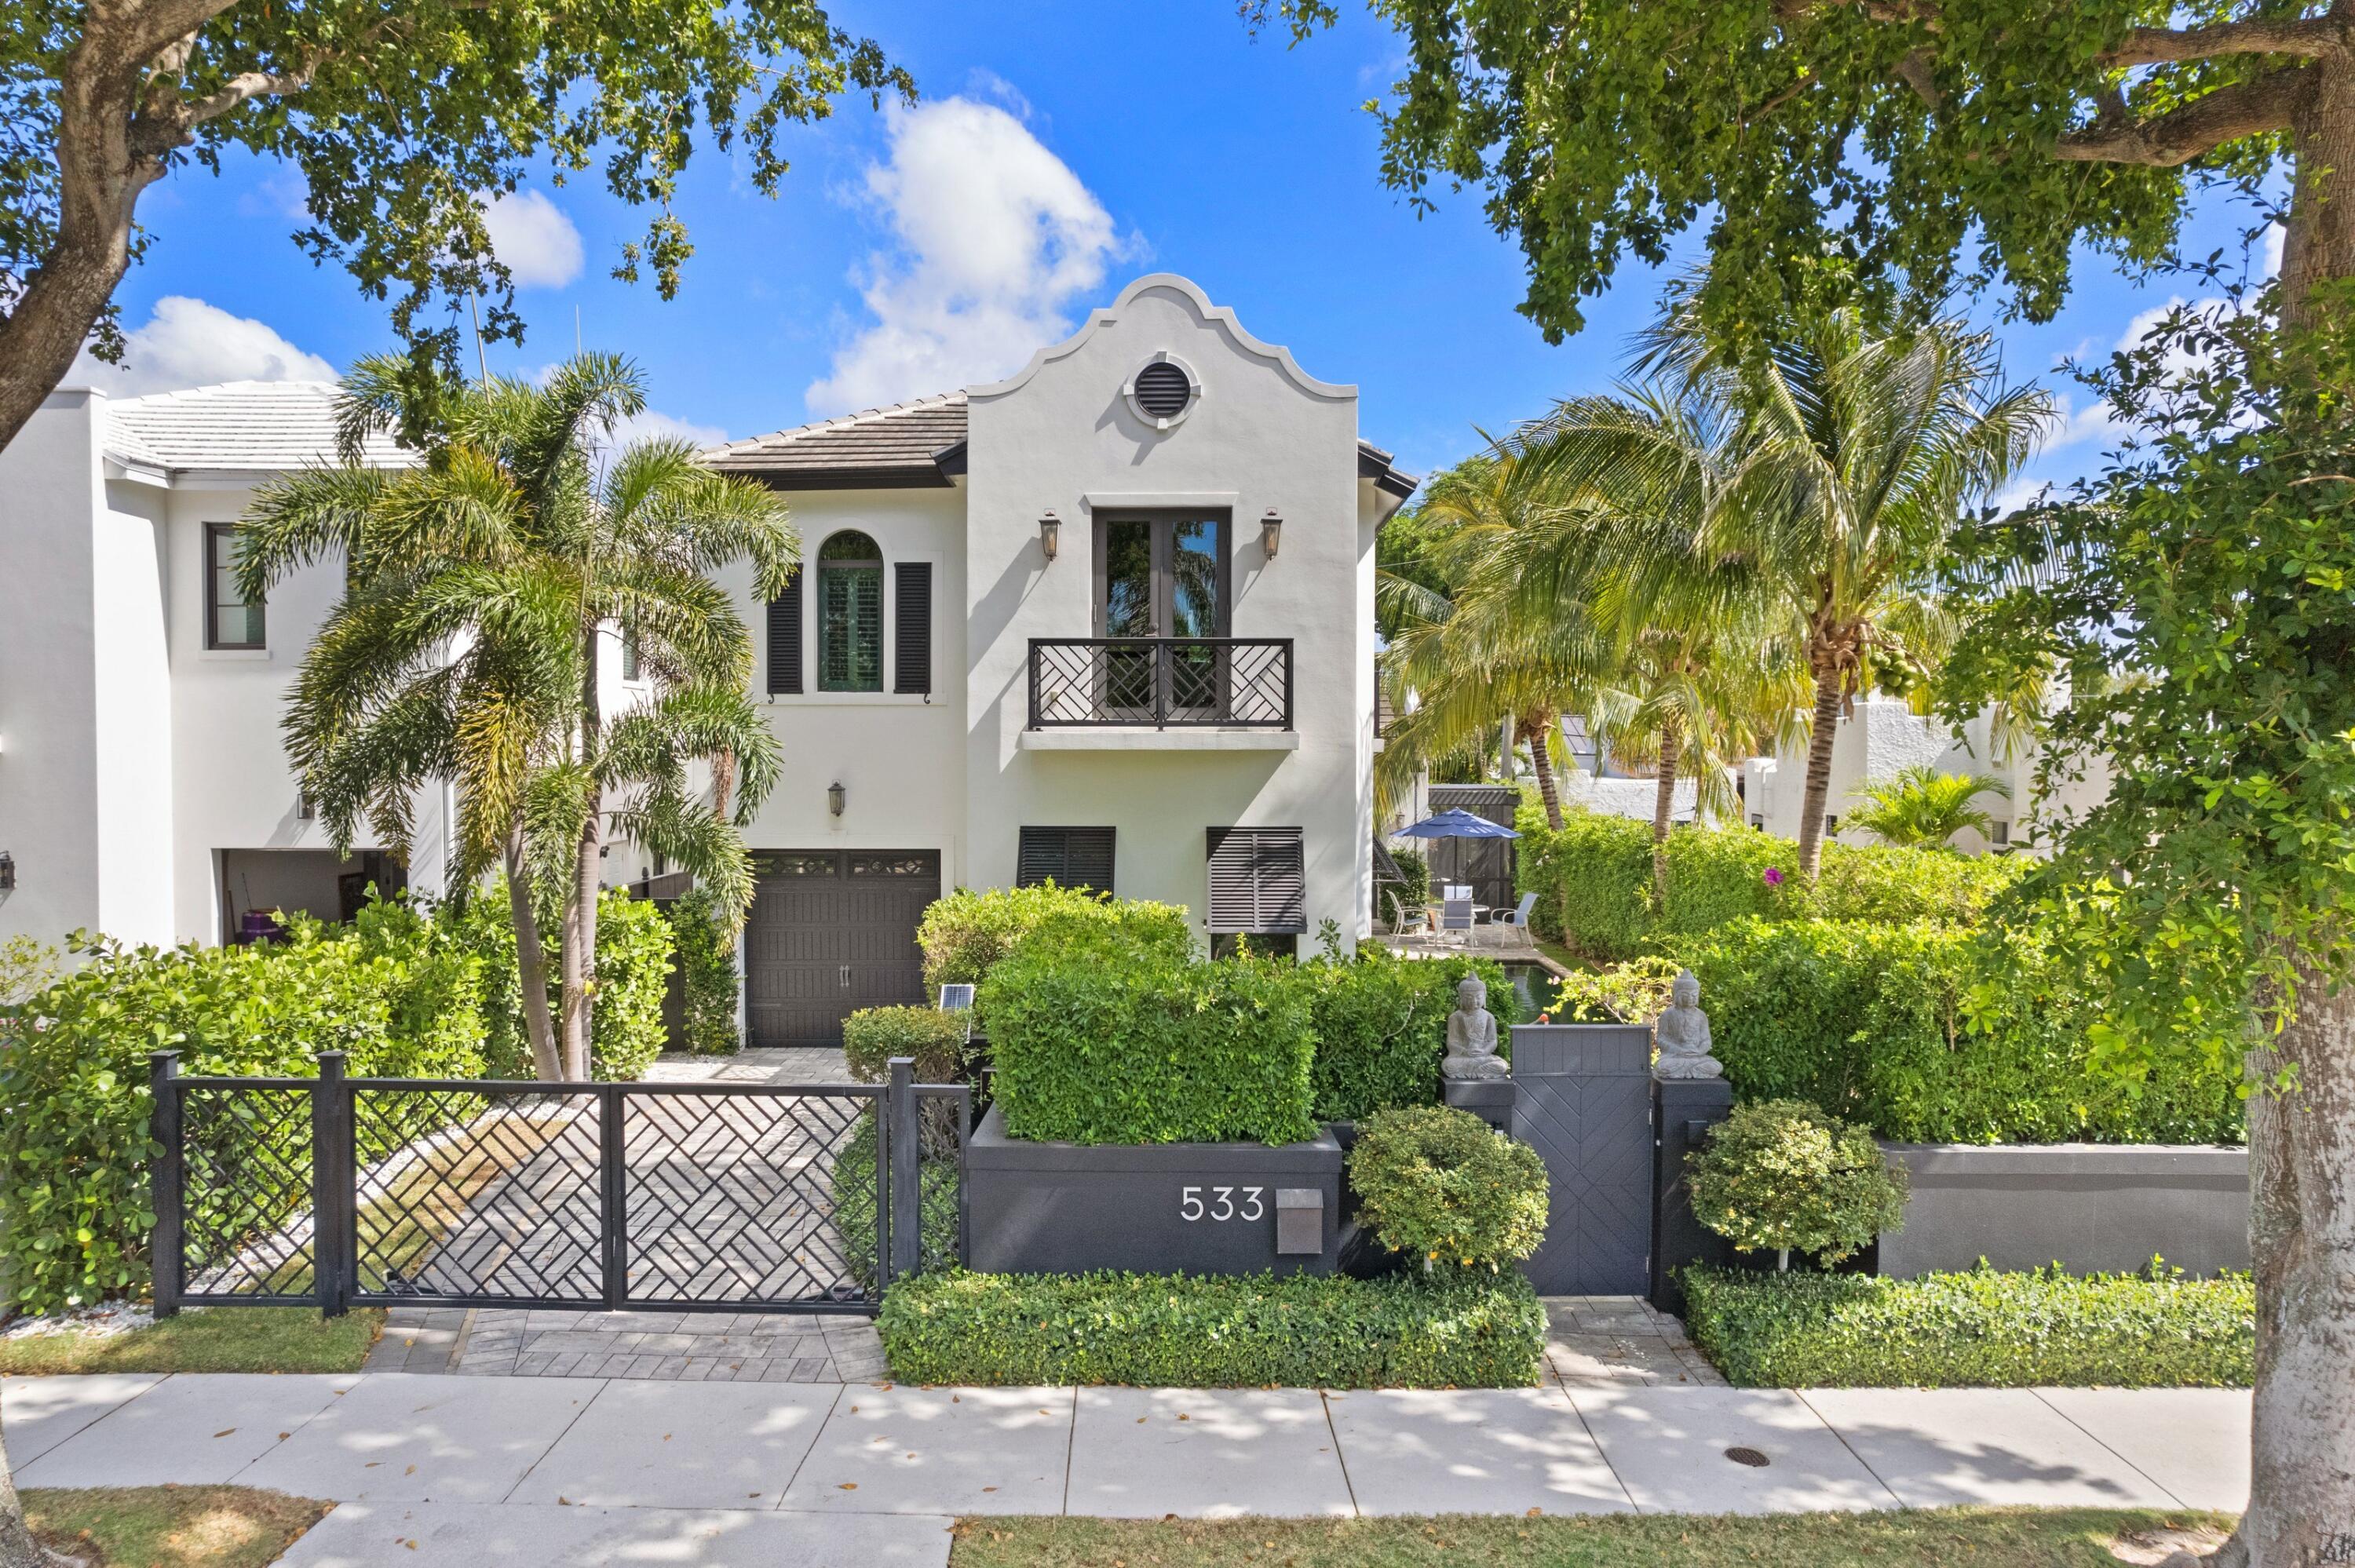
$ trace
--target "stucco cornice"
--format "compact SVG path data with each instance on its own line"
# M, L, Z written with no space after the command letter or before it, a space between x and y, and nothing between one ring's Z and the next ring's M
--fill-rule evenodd
M1102 328L1116 322L1125 306L1147 291L1160 290L1180 294L1205 323L1218 327L1237 348L1278 368L1297 387L1312 397L1333 401L1355 400L1359 391L1354 385L1326 383L1305 373L1286 348L1263 342L1242 327L1233 310L1214 304L1200 287L1182 275L1166 272L1142 276L1125 286L1112 304L1092 312L1084 324L1069 338L1039 351L1020 372L1003 381L967 387L968 398L982 399L1004 396L1022 388L1043 366L1076 353Z

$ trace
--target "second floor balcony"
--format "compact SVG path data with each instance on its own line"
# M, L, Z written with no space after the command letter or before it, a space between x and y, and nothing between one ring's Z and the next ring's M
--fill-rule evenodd
M1032 639L1028 644L1027 747L1055 749L1136 745L1166 748L1287 749L1297 744L1294 723L1294 650L1291 639L1148 638Z

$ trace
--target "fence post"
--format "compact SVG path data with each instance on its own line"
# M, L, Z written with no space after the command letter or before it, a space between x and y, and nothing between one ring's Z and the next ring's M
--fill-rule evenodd
M330 1050L317 1054L318 1074L311 1097L313 1141L312 1246L315 1299L324 1317L339 1317L348 1310L347 1278L353 1272L356 1181L351 1090L346 1080L346 1053Z
M610 1309L621 1309L627 1297L626 1197L624 1103L623 1086L617 1083L598 1086L600 1132L601 1208L602 1222L602 1267L604 1304Z
M177 1080L179 1054L176 1050L151 1053L151 1137L160 1147L151 1169L151 1198L155 1214L150 1250L154 1315L158 1319L176 1316L180 1308L183 1234L184 1175L181 1098Z
M921 1152L916 1098L912 1089L913 1058L898 1056L890 1060L886 1113L888 1123L890 1277L895 1279L918 1273L922 1266Z

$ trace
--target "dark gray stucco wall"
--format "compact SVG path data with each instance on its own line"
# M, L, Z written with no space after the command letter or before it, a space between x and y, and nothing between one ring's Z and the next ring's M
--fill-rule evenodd
M2249 1267L2247 1154L2243 1148L2070 1145L1959 1146L1883 1143L1885 1153L1907 1169L1913 1186L1903 1228L1879 1240L1879 1272L1892 1278L1970 1267L1982 1256L1999 1269L2034 1268L2057 1261L2072 1273L2137 1269L2156 1255L2197 1275Z
M1155 1273L1333 1272L1338 1255L1344 1153L1330 1129L1312 1141L1275 1147L1252 1143L1086 1146L1007 1138L1000 1111L993 1106L968 1142L966 1182L973 1269L988 1272L1062 1273L1110 1268ZM1279 1251L1278 1215L1284 1193L1313 1192L1320 1213L1314 1253Z

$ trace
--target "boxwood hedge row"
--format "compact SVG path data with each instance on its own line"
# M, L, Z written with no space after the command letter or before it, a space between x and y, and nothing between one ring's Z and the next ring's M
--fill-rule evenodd
M2254 1361L2254 1292L2246 1275L2197 1280L2157 1268L2147 1274L2069 1277L2055 1269L2025 1273L1980 1270L1899 1280L1849 1274L1760 1274L1698 1267L1686 1271L1687 1327L1695 1342L1736 1387L2250 1386Z
M877 1323L895 1377L911 1383L996 1385L1086 1384L1193 1387L1520 1387L1540 1382L1546 1332L1545 1314L1526 1279L1508 1272L1362 1280L1338 1276L1194 1277L1100 1273L1074 1276L1014 1276L942 1272L894 1283Z

